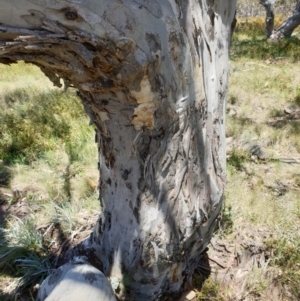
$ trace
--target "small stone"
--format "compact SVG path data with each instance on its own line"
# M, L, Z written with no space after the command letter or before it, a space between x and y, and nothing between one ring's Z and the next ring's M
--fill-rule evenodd
M196 297L196 293L193 291L191 291L191 293L190 291L186 297L187 300L192 300Z
M228 116L232 116L230 117L235 116L237 115L237 113L235 109L234 109L230 109L228 113L227 112Z
M196 294L195 291L191 291L186 293L185 293L180 300L181 301L191 301L195 299L196 298Z
M295 105L290 105L284 108L284 112L287 114L292 114L297 111L297 106Z
M111 285L114 290L116 291L118 288L120 284L119 280L117 280L119 279L115 277L111 277L110 280Z

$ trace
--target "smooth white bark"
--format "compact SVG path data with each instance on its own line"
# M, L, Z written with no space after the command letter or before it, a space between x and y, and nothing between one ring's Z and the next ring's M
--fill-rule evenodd
M230 36L230 28L235 9L235 0L181 0L125 0L121 1L73 0L62 1L46 0L20 0L4 0L0 14L0 37L3 41L0 51L0 62L8 63L22 59L40 66L46 75L58 86L60 78L77 89L86 109L97 129L96 140L99 146L100 200L103 209L91 238L82 246L83 251L96 256L103 273L118 282L116 292L120 298L139 300L163 300L169 295L179 294L187 286L204 250L209 242L223 200L225 181L225 108L227 89L228 52Z

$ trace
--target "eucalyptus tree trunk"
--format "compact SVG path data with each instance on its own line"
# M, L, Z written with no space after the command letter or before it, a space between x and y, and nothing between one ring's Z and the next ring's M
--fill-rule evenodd
M273 31L274 27L274 23L275 17L273 5L271 1L269 0L260 0L259 4L260 3L265 8L266 12L266 17L265 21L266 25L266 33L268 39L271 35Z
M99 149L100 199L102 210L92 235L83 247L96 257L104 274L118 283L116 293L127 300L161 300L180 293L189 283L203 251L209 242L223 202L225 179L225 108L227 89L228 47L231 33L230 28L235 10L235 0L83 0L2 0L0 14L0 62L8 64L21 60L37 65L59 87L63 78L66 86L76 87L91 120L97 128L96 140Z
M284 38L292 37L291 36L293 32L300 24L300 1L298 1L296 5L296 7L292 15L284 21L282 25L278 28L273 31L271 37L270 35L271 40L275 41Z

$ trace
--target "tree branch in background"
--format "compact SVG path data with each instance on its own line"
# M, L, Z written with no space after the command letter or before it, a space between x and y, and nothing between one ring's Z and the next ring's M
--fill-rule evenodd
M269 0L260 0L259 4L260 3L265 8L266 12L266 34L268 39L271 35L273 31L274 27L274 21L275 17L273 5L271 1Z
M291 36L293 32L300 24L300 1L297 1L296 7L292 15L284 21L282 25L278 28L274 30L273 31L270 37L273 41L279 40L283 38L287 38Z

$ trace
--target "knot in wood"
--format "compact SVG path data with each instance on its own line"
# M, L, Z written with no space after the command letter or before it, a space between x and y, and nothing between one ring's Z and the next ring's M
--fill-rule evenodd
M66 18L66 19L71 20L73 21L78 19L79 17L79 16L76 10L72 8L68 7L63 9L62 10L62 11L64 14Z

